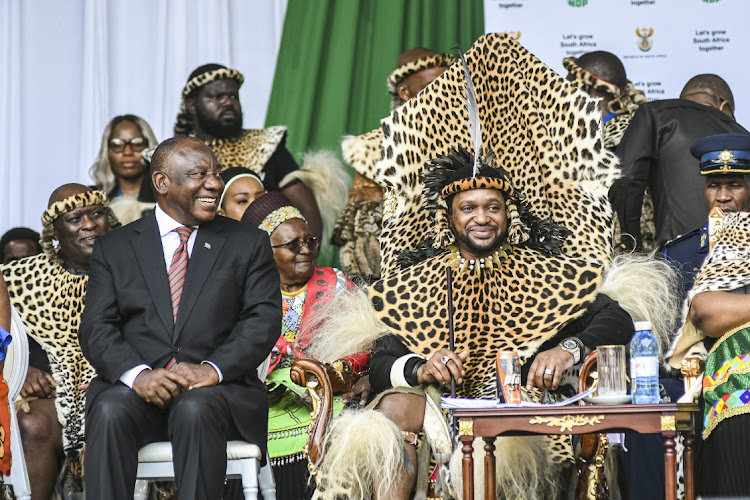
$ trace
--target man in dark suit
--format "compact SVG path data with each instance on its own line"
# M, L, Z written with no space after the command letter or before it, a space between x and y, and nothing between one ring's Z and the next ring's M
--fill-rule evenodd
M89 286L79 334L82 350L98 374L88 390L86 418L86 489L88 498L133 499L138 448L150 442L168 439L172 441L177 488L181 499L220 499L226 470L226 440L243 439L265 448L268 409L264 388L257 375L257 367L265 360L279 335L281 315L279 280L267 235L254 227L215 215L223 186L218 161L209 148L198 139L182 137L163 141L152 157L152 178L158 203L153 214L97 240L91 260Z

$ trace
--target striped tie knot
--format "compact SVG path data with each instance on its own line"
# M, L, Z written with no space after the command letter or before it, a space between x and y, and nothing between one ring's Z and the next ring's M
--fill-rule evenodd
M173 230L177 232L180 238L180 244L184 246L187 242L194 229L193 227L181 226Z

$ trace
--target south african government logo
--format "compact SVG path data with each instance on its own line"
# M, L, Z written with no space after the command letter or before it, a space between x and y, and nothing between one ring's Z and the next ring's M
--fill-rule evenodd
M638 48L643 52L649 52L653 46L653 41L650 39L654 32L653 28L636 28L635 31L640 40L637 43Z
M568 5L572 7L584 7L588 4L588 0L568 0Z

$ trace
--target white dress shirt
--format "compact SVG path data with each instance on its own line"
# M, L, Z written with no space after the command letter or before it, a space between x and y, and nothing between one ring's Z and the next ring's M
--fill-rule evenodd
M166 272L168 273L174 253L180 245L180 238L175 229L184 225L172 218L156 204L154 211L161 238L164 256ZM143 371L147 369L151 369L150 365L142 364L128 370L120 376L120 381L124 384L131 388L137 376ZM199 227L195 225L193 230L188 240L187 245L188 256L191 257ZM219 377L219 382L222 382L223 376L221 371L218 366L209 361L203 361L203 363L208 363L215 369Z

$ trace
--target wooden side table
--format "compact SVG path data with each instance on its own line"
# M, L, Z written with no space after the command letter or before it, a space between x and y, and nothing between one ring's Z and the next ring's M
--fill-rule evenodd
M662 433L665 445L665 492L667 500L676 500L676 463L675 438L678 431L684 436L684 449L683 456L686 500L694 500L694 463L695 419L700 407L696 404L669 404L639 405L630 404L622 405L547 407L518 407L491 409L455 409L454 414L459 423L459 433L463 446L463 478L464 500L474 500L474 483L473 442L475 437L482 437L485 443L484 469L485 473L484 498L488 500L495 498L495 438L504 434L520 435L529 434L585 434L597 432L611 432L632 431L640 433Z

